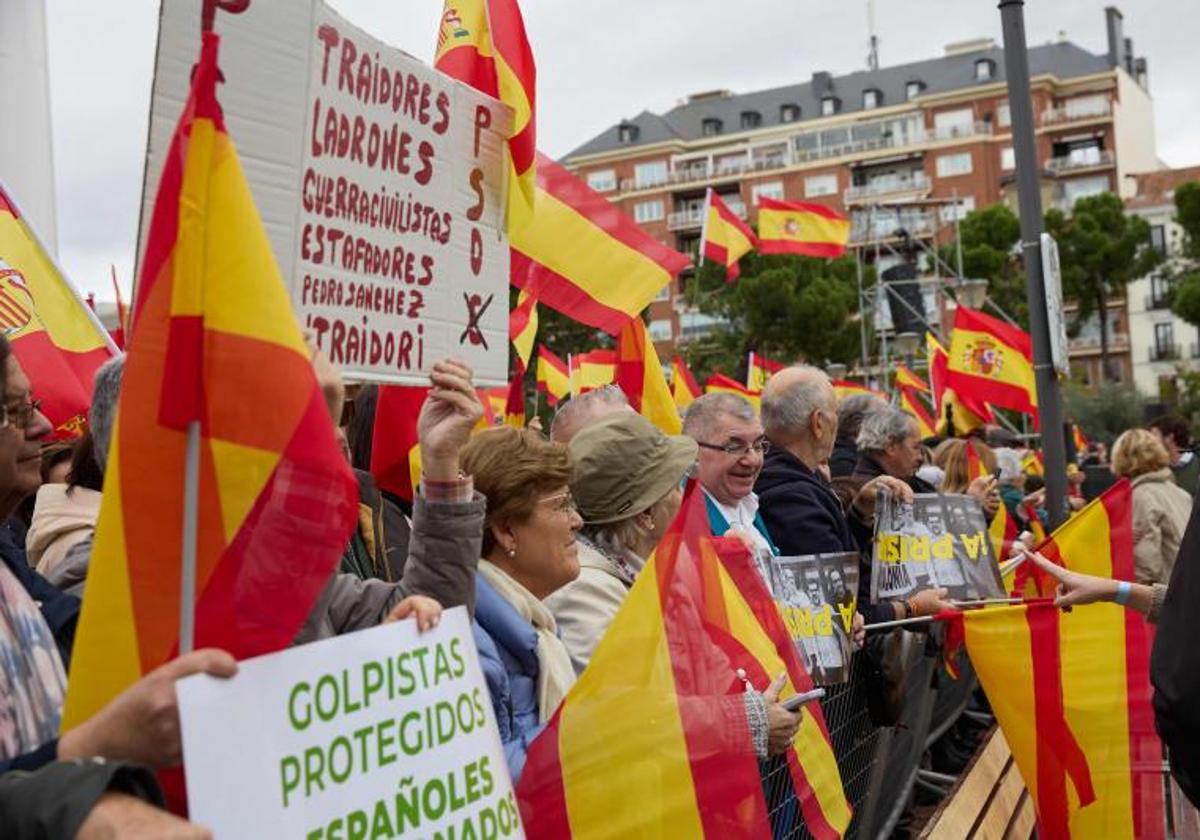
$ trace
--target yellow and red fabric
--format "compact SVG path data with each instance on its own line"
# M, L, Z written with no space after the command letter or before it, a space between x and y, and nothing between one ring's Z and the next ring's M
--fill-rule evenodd
M960 397L966 396L978 403L985 403L1033 415L1036 424L1038 418L1036 385L1032 360L1032 347L1029 334L996 318L960 305L956 310L947 367L947 386L953 388Z
M758 239L748 225L733 212L710 187L706 196L705 213L701 236L700 252L703 258L716 262L725 267L727 281L732 283L740 274L739 259L758 246Z
M868 387L862 384L849 380L832 379L831 381L836 399L839 401L855 394L868 394L887 401L887 394Z
M1021 463L1021 468L1025 474L1035 476L1043 476L1045 471L1044 462L1044 454L1040 449L1027 452L1022 458Z
M538 326L537 299L523 290L518 294L517 306L510 312L509 327L510 340L517 356L519 371L526 371L531 357Z
M54 427L54 438L74 437L82 432L90 404L95 370L115 354L117 348L82 300L58 270L15 204L0 184L0 329L8 338L14 354L29 377L42 404L42 411Z
M769 813L742 699L744 688L738 670L760 691L780 672L788 675L781 697L809 689L811 682L773 602L744 545L738 540L711 537L701 490L694 483L688 488L680 513L639 576L585 670L531 748L516 791L526 831L531 838L627 836L772 838L800 831L800 820L815 838L833 838L843 834L851 818L821 709L815 703L805 707L797 735L779 763L778 782L796 803Z
M391 493L410 503L414 500L420 477L420 463L417 428L417 422L422 406L430 391L429 386L402 386L380 385L378 394L373 432L370 470L378 487Z
M898 388L899 402L901 409L911 414L917 421L919 434L922 439L934 436L936 432L936 422L923 402L917 390L910 387L902 386Z
M699 398L703 392L687 365L681 356L676 355L672 360L671 366L672 372L671 382L672 396L678 411L682 414L692 402Z
M540 302L580 322L616 335L630 318L639 316L676 274L691 265L691 259L654 239L610 202L556 162L538 154L536 198L531 209L517 208L519 222L510 229L511 283L534 294Z
M844 254L850 233L850 222L847 217L822 204L806 202L787 202L761 197L758 204L758 222L759 252L765 254L795 254L819 257L838 257Z
M784 369L785 365L766 358L755 352L751 351L748 356L747 375L747 388L753 391L762 391L772 375Z
M741 396L751 403L757 411L761 409L761 392L747 388L739 382L723 374L718 373L711 375L705 382L705 393L732 393Z
M954 436L962 437L996 419L987 403L972 399L970 395L964 397L947 385L949 354L932 334L927 332L926 339L931 391L937 420L937 433L946 433L952 420Z
M115 264L111 268L111 276L115 299L117 320L117 325L109 334L117 348L123 351L125 347L125 339L128 320L127 308L117 278Z
M1070 826L1072 837L1163 838L1162 747L1154 726L1148 663L1154 632L1141 615L1113 604L1095 604L1063 615L1063 685L1069 720L1090 765L1097 802L1071 815ZM1133 555L1132 490L1128 480L1120 480L1050 535L1037 549L1052 561L1076 572L1121 580L1136 581ZM1017 569L1017 588L1024 591L1027 577L1041 596L1050 597L1057 583L1026 562ZM1077 709L1079 724L1070 716Z
M895 385L899 388L908 388L923 393L930 393L930 387L923 379L905 365L898 363L895 366Z
M535 195L536 119L536 67L517 0L446 0L439 28L434 64L435 68L510 106L514 114L514 122L507 140L509 151L508 219L511 231L516 204L532 207Z
M673 436L682 432L681 417L664 374L662 364L640 316L630 320L618 338L616 367L614 381L624 392L632 407L665 433Z
M178 653L181 609L194 609L195 647L219 647L242 659L288 647L338 563L356 520L357 484L334 438L334 428L284 286L216 98L218 36L206 32L190 90L162 175L148 236L88 578L88 591L76 638L62 727L69 729L89 718L125 688ZM186 429L195 422L200 432L195 605L180 604Z
M1015 519L1009 515L1006 505L1001 504L989 525L989 537L997 562L1001 564L1006 562L1011 552L1013 541L1019 537L1019 531ZM966 458L968 483L988 474L975 447L975 441L969 438L966 442Z
M1087 453L1089 444L1088 440L1082 431L1081 427L1077 424L1072 424L1073 444L1075 448L1077 456L1081 458Z
M617 368L617 354L615 350L600 349L581 354L574 354L568 358L570 392L574 396L597 389L614 382Z
M522 371L517 371L504 389L505 397L502 409L503 423L520 429L525 427L526 406L523 387L524 383L524 376Z
M570 377L567 364L542 344L538 349L537 386L538 390L544 394L549 405L554 406L561 400L570 395Z

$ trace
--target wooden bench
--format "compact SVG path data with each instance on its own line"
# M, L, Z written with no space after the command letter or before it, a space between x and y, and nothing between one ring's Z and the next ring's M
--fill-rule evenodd
M1029 840L1034 831L1036 820L1034 805L1001 731L996 727L985 737L983 745L919 835L930 840L962 840L968 838L1018 840Z

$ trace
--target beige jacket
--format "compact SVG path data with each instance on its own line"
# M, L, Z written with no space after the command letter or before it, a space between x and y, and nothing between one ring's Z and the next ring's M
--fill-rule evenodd
M1163 469L1133 478L1133 533L1137 582L1148 584L1168 582L1192 508L1192 497L1176 484L1169 468Z
M577 674L583 673L593 652L625 600L629 587L616 564L584 541L578 541L580 575L573 581L543 600L556 620L560 636L568 651Z
M27 561L43 576L50 577L71 548L93 534L100 507L101 493L82 487L76 487L68 493L66 483L44 484L38 491L31 523L26 539Z

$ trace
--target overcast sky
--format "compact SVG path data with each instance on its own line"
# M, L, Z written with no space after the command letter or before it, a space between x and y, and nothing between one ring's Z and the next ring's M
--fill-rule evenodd
M661 112L689 93L719 88L743 92L807 80L816 69L839 74L864 68L868 49L866 0L768 2L751 0L525 0L521 4L538 67L538 132L540 149L557 158L618 120L647 109ZM110 300L109 264L115 264L126 294L131 285L159 8L158 0L47 0L60 256L65 271L80 288ZM1148 57L1160 158L1169 166L1200 164L1200 108L1195 86L1200 65L1195 56L1200 3L1169 0L1124 0L1125 34L1133 39L1136 54ZM876 21L882 66L939 56L947 43L978 37L1002 38L996 0L876 0ZM332 5L355 24L430 62L443 0L332 0ZM1105 53L1104 0L1030 0L1025 7L1026 25L1031 46L1065 36L1091 52Z

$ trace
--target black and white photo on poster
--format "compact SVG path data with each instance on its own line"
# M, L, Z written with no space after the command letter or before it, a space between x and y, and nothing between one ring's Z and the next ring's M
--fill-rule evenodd
M953 494L917 494L912 503L903 503L883 492L878 500L871 586L871 602L907 597L923 589L946 588L950 600L966 600L1003 597L1003 587L988 532L987 522L979 503L969 496Z
M785 557L772 557L770 561L773 593L787 627L800 652L802 660L815 684L826 686L845 682L849 674L849 663L852 652L850 637L853 620L857 607L858 575L858 556L855 552Z

